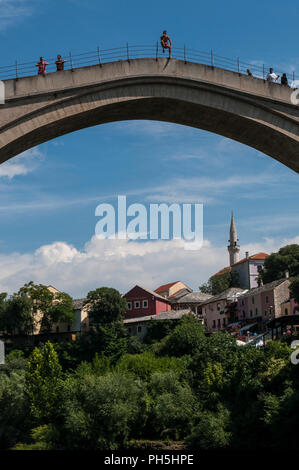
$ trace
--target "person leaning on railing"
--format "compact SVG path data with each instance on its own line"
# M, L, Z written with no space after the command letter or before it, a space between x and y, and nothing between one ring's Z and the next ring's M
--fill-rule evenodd
M57 59L55 63L56 65L57 71L63 71L64 69L64 64L66 61L67 60L62 60L62 59L61 55L57 55Z
M44 59L43 57L40 57L40 61L35 65L38 67L38 75L46 76L46 67L48 64Z
M272 82L273 83L277 81L280 76L275 74L272 67L271 69L270 67L269 72L267 75L267 80L268 82Z

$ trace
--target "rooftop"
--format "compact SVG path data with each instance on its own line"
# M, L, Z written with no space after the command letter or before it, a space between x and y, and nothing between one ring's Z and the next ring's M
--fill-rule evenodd
M243 294L239 296L242 298L243 298L250 295L255 295L260 293L264 291L272 290L273 289L281 284L286 281L289 281L289 279L283 278L282 279L276 280L259 287L253 288L249 290L248 290Z
M156 290L155 288L155 292L163 292L167 290L173 286L174 285L180 282L181 281L177 281L170 283L159 286Z
M221 300L226 300L233 299L238 293L239 295L244 292L244 289L235 287L230 287L232 288L227 289L221 293L211 297L202 303L207 304Z
M201 292L191 292L189 293L188 293L176 300L174 300L174 303L193 303L204 302L212 297L212 295L203 293Z
M169 319L173 320L180 319L185 315L189 314L190 312L191 314L190 309L183 309L185 310L181 310L175 311L173 310L162 312L156 315L150 315L139 317L129 318L124 320L124 323L127 324L142 322L153 320L165 320Z

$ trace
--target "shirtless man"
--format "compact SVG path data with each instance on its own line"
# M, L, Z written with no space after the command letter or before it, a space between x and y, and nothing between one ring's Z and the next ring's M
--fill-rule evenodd
M172 42L170 38L167 34L167 30L163 31L163 35L160 37L162 49L163 49L163 55L165 51L165 49L169 49L169 58L171 58L171 56ZM169 41L169 45L168 43Z
M62 60L61 55L57 55L57 59L55 63L57 68L57 71L63 71L64 69L64 64L66 61L67 60Z

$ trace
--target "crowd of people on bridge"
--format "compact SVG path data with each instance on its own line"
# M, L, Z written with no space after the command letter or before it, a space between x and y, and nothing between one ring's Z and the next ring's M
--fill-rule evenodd
M160 42L162 49L163 55L168 48L169 54L169 58L173 57L171 56L172 47L172 42L171 38L167 35L167 31L165 30L160 38ZM46 68L49 63L45 61L45 59L41 56L39 61L36 65L38 68L38 75L46 76ZM266 77L267 82L272 83L276 83L280 76L276 74L272 68L270 68L268 73ZM57 72L64 70L64 65L66 61L62 59L61 55L57 55L57 60L55 61L56 67ZM289 86L287 76L284 72L281 77L280 84L285 86ZM246 72L248 76L253 77L253 74L249 68Z

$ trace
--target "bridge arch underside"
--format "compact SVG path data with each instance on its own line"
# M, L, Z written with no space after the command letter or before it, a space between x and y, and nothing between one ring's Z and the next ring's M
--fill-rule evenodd
M279 110L259 97L252 98L241 92L223 91L181 80L180 84L172 80L151 80L147 83L143 80L122 80L118 82L93 87L84 92L71 90L71 97L65 92L39 95L31 99L30 109L26 107L26 97L8 103L10 116L17 116L0 129L0 163L28 149L52 139L80 129L105 123L127 120L154 120L180 124L212 132L232 139L256 149L274 158L299 173L299 126L297 117L284 112L283 105Z

